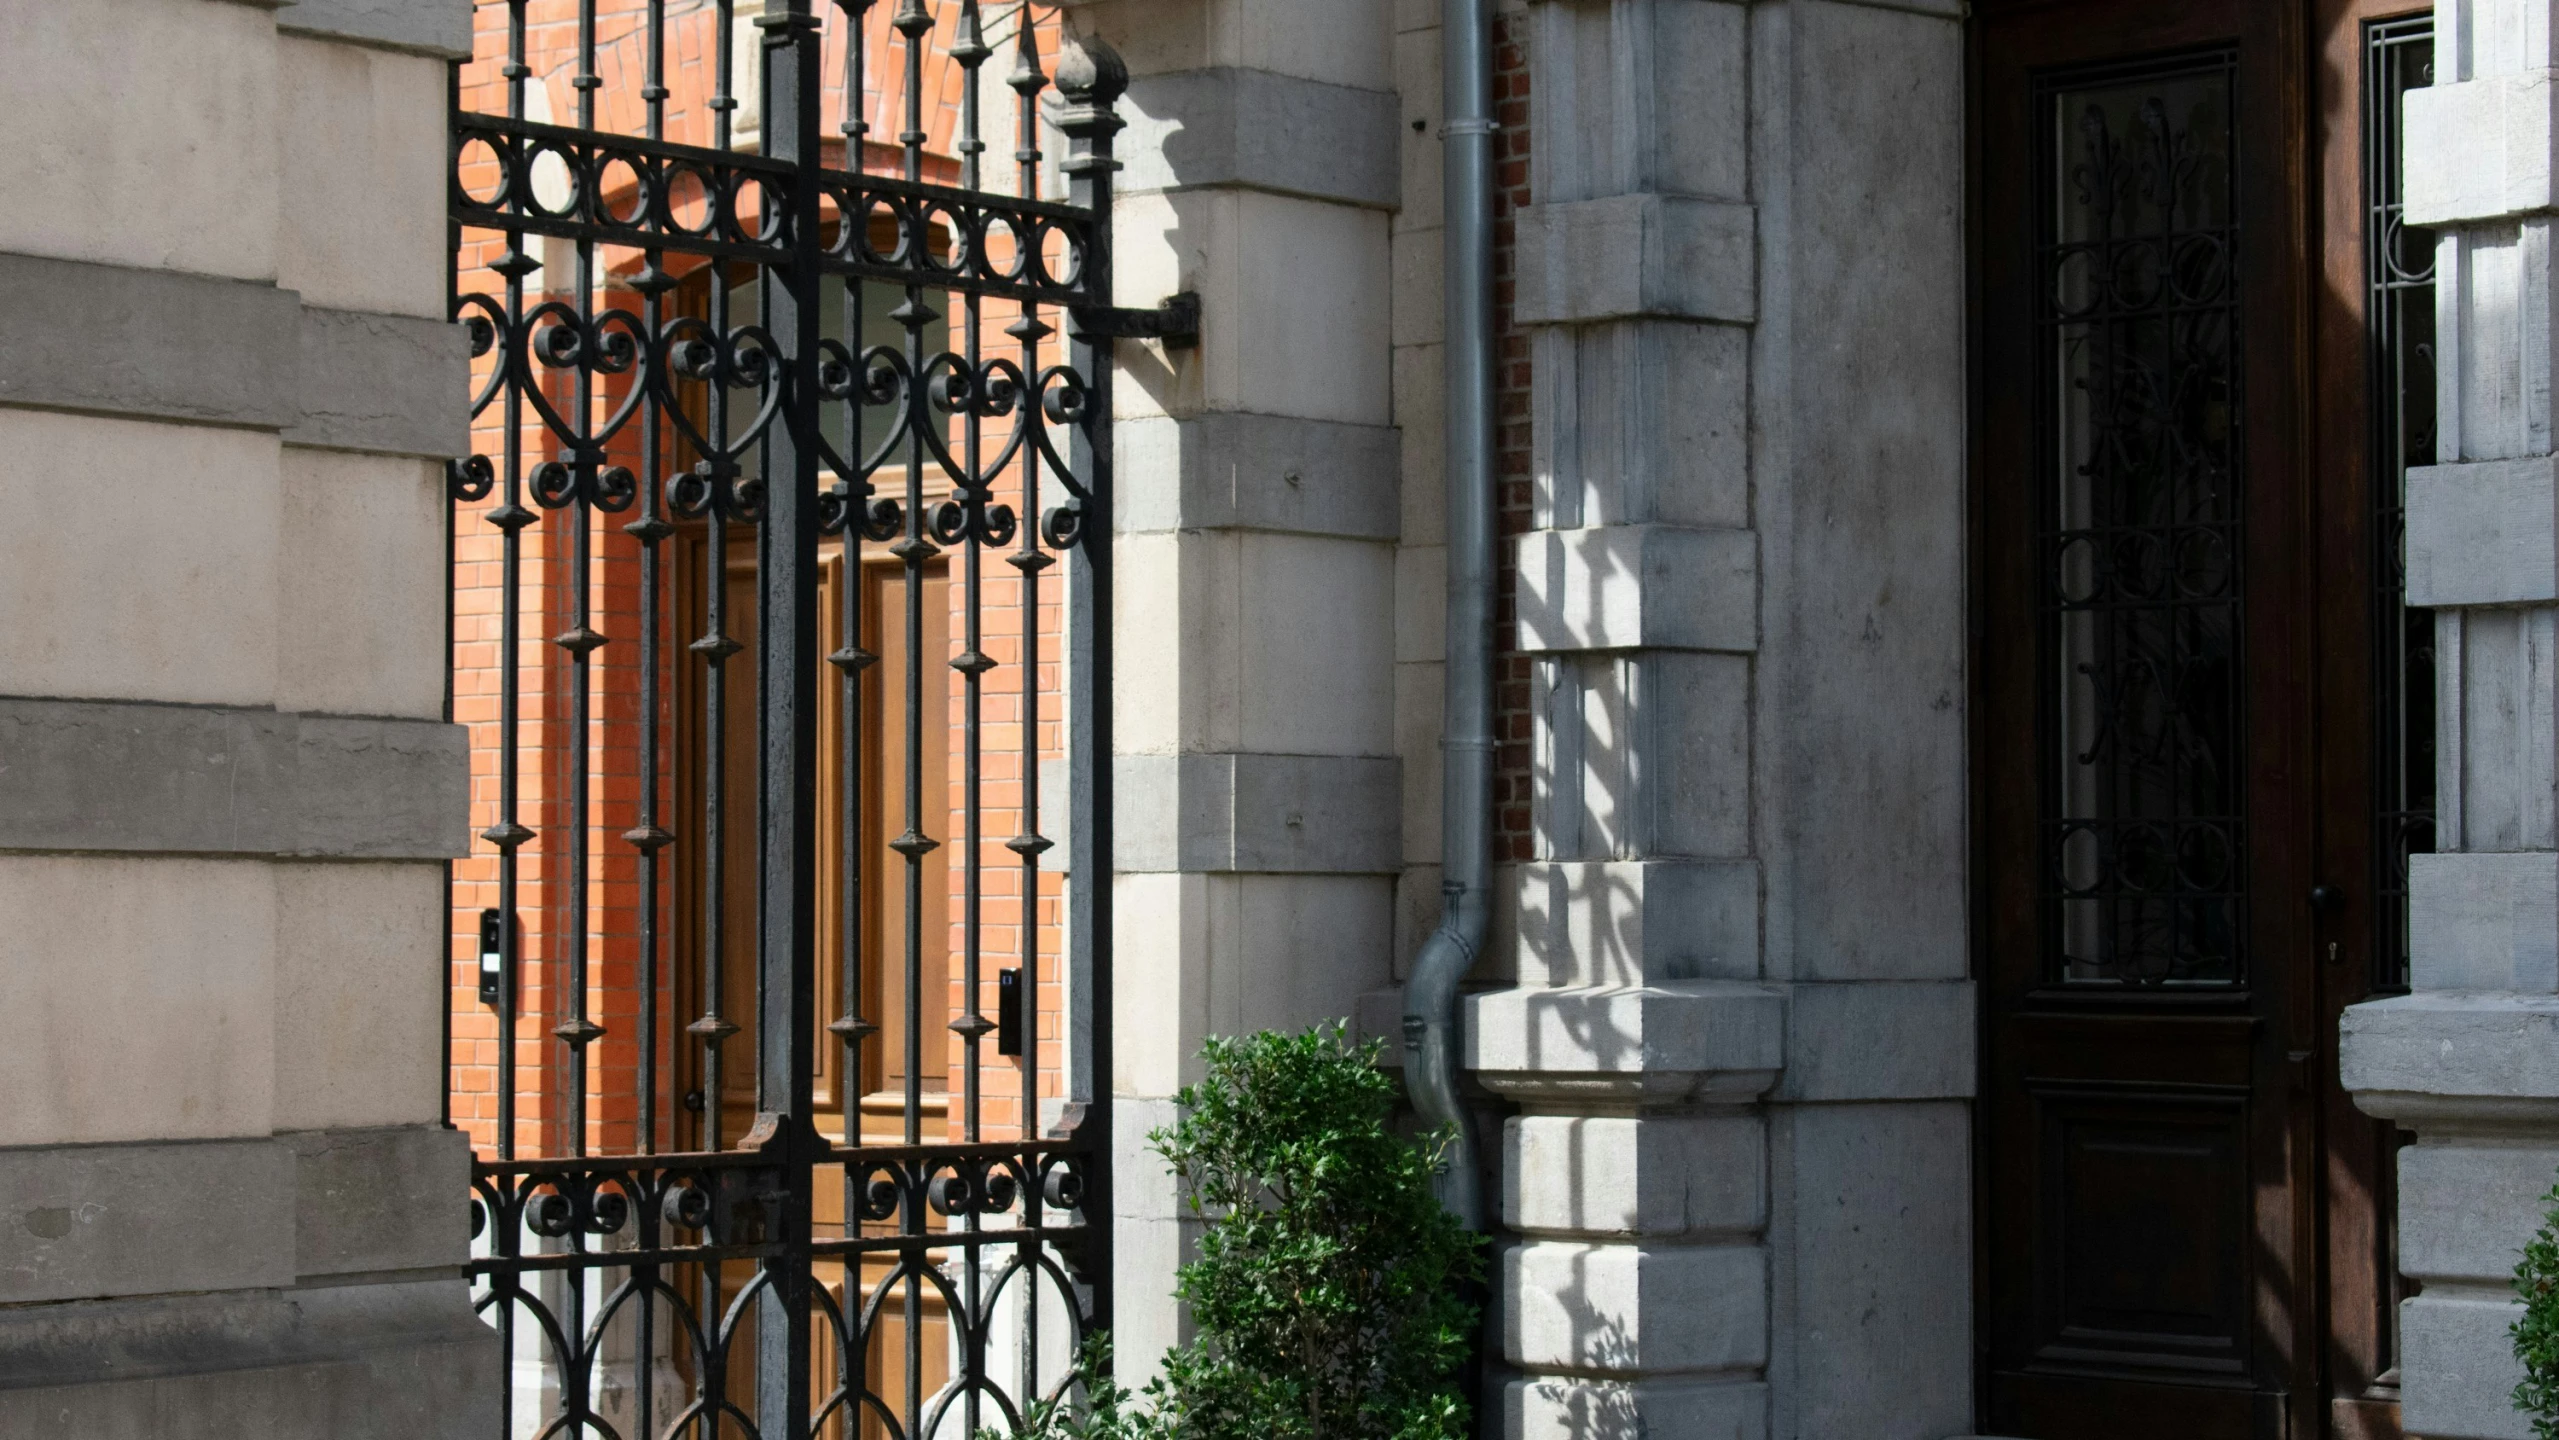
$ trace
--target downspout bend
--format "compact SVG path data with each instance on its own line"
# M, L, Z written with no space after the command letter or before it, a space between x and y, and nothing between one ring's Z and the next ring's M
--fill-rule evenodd
M1492 177L1491 52L1486 0L1442 0L1444 109L1445 446L1447 585L1443 762L1443 908L1440 923L1424 944L1405 987L1403 1023L1407 1088L1422 1119L1454 1134L1440 1182L1440 1201L1472 1231L1484 1229L1477 1138L1458 1090L1460 985L1486 946L1491 876L1492 622L1494 579L1494 339L1492 321Z

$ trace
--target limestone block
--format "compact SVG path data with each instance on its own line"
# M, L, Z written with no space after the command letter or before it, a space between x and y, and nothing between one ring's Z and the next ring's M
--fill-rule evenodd
M0 509L46 522L0 528L0 612L13 618L0 632L0 694L268 705L275 695L279 444L274 434L0 408ZM237 8L196 4L204 12Z
M1605 1440L1639 1436L1649 1440L1764 1440L1768 1433L1769 1386L1754 1380L1698 1380L1624 1381L1558 1376L1531 1376L1507 1381L1503 1391L1503 1434L1523 1440Z
M1429 29L1399 29L1393 41L1394 82L1400 103L1395 130L1399 148L1399 211L1396 222L1397 230L1435 229L1442 224L1444 212L1444 150L1441 131L1444 109L1441 63L1442 42L1434 12Z
M436 718L442 714L444 671L443 475L429 462L287 447L281 455L275 646L277 674L274 703L280 708L328 713Z
M15 1102L0 1112L0 1146L266 1136L273 1128L276 915L270 865L262 861L0 855L0 1040L0 1074ZM433 991L418 991L421 1019L432 1018Z
M1444 353L1441 345L1396 347L1392 358L1393 410L1399 439L1400 538L1408 544L1439 544L1445 541L1445 478Z
M1770 1122L1777 1204L1790 1232L1791 1263L1780 1270L1781 1353L1791 1350L1793 1379L1781 1403L1792 1407L1796 1434L1807 1436L1940 1437L1963 1432L1973 1421L1972 1204L1973 1152L1965 1104L1818 1105L1783 1110Z
M1976 1044L1978 996L1968 980L1917 982L1797 983L1789 986L1789 1068L1775 1096L1782 1100L1832 1103L1849 1101L1967 1099L1973 1095L1977 1077Z
M1527 532L1514 542L1518 581L1517 619L1521 649L1531 652L1648 649L1750 651L1758 646L1758 537L1751 531L1644 524Z
M301 1131L278 1137L295 1158L295 1273L302 1277L354 1275L459 1266L468 1256L468 1229L453 1200L468 1184L472 1151L468 1134L427 1124L392 1127Z
M437 1119L442 1082L435 981L418 958L432 953L447 917L443 871L436 864L289 864L276 866L276 1034L292 1038L276 1055L274 1115L279 1130L306 1130L424 1124Z
M1519 911L1518 972L1527 982L1551 985L1635 985L1687 979L1756 979L1760 972L1760 880L1758 863L1749 860L1661 861L1536 861L1520 867L1517 884Z
M1510 1247L1501 1255L1504 1359L1532 1369L1567 1369L1629 1378L1759 1366L1767 1357L1767 1252L1756 1245L1667 1245L1531 1240Z
M2540 1226L2548 1207L2543 1199L2559 1170L2559 1136L2499 1137L2501 1144L2420 1135L2419 1143L2401 1148L2398 1159L2398 1257L2400 1271L2432 1286L2438 1282L2508 1283L2528 1239Z
M2506 1287L2431 1291L2400 1303L2400 1339L2403 1421L2409 1433L2433 1440L2529 1440L2533 1433L2530 1421L2513 1410L2508 1398L2522 1373L2513 1353L2509 1329L2522 1310Z
M1113 1100L1111 1142L1112 1212L1117 1217L1169 1222L1188 1214L1169 1166L1151 1147L1148 1135L1176 1124L1181 1110L1171 1099L1122 1097Z
M130 0L105 24L89 7L20 3L0 12L0 54L10 56L12 131L0 158L0 189L12 200L0 221L0 250L264 281L277 276L279 79L272 15L259 7L186 0ZM440 248L445 232L440 224L419 231L421 241ZM422 157L440 167L445 149L439 140Z
M1396 209L1398 199L1398 98L1389 91L1327 83L1258 69L1223 67L1137 76L1118 109L1126 127L1115 140L1115 154L1124 160L1115 186L1126 193L1229 185L1386 210Z
M1397 746L1402 758L1401 842L1405 865L1437 865L1441 859L1444 773L1440 762L1445 698L1445 666L1436 661L1397 664L1396 669Z
M1362 995L1386 984L1393 931L1393 880L1386 876L1119 875L1113 884L1118 924L1113 994L1115 1095L1162 1098L1199 1076L1198 1050L1209 1035L1242 1035L1266 1028L1293 1030L1355 1016Z
M2407 476L2407 596L2411 606L2459 606L2546 602L2559 597L2559 497L2554 495L2554 473L2559 471L2559 460L2546 456L2528 459L2413 468Z
M1667 320L1634 320L1534 331L1532 523L1551 529L1662 523L1741 528L1749 523L1748 415L1748 334L1738 327Z
M2551 209L2559 200L2553 177L2554 140L2559 140L2559 113L2553 106L2553 72L2545 69L2495 75L2411 91L2404 101L2404 216L2408 224L2434 226L2470 224Z
M1348 1020L1355 1015L1360 995L1386 983L1392 931L1393 884L1390 878L1362 876L1241 876L1209 879L1205 889L1210 906L1207 1020L1212 1032L1238 1036L1265 1029L1302 1030L1319 1023Z
M1391 422L1389 368L1392 297L1388 217L1384 212L1254 190L1220 188L1127 196L1115 204L1114 288L1120 304L1151 305L1185 289L1202 295L1201 339L1195 351L1166 352L1156 343L1118 346L1124 380L1113 392L1119 418L1232 409L1377 426Z
M1531 1115L1511 1117L1504 1125L1502 1219L1506 1227L1526 1234L1615 1238L1754 1234L1767 1225L1764 1120L1750 1113L1691 1116Z
M270 429L293 423L297 406L299 301L293 292L266 284L0 252L0 303L10 316L10 344L0 351L0 403Z
M0 698L0 850L138 854L440 860L467 850L468 745L462 728L433 721L299 715L270 708Z
M1446 653L1447 578L1445 546L1404 545L1396 549L1396 597L1395 604L1396 660L1401 663L1439 661Z
M444 319L447 303L445 228L449 63L438 58L287 35L276 42L281 174L275 260L279 283L299 291L313 305Z
M297 413L283 435L288 444L416 457L440 462L469 452L469 340L467 330L446 320L306 306L299 312Z
M2548 602L2559 597L2559 460L2547 457L2412 468L2407 476L2407 602L2413 606L2466 606Z
M2347 1007L2341 1020L2340 1081L2366 1112L2415 1124L2441 1120L2469 1127L2559 1119L2559 995L2423 991Z
M2554 785L2554 770L2559 768L2559 706L2555 706L2551 677L2559 665L2559 609L2536 608L2439 610L2436 621L2438 717L2438 844L2442 849L2477 852L2548 850L2559 845L2559 785Z
M2437 243L2438 294L2461 299L2438 305L2438 458L2446 462L2514 459L2549 454L2555 449L2550 400L2553 322L2551 217L2538 216L2440 233Z
M1537 777L1530 819L1540 859L1735 857L1750 853L1750 660L1742 656L1672 652L1542 658L1532 669L1532 765Z
M1395 758L1246 754L1119 757L1116 763L1115 865L1122 872L1158 871L1365 874L1390 875L1400 869L1401 762Z
M2410 857L2410 956L2413 982L2419 989L2515 991L2537 994L2559 993L2559 852L2421 854Z
M1543 5L1530 13L1538 62L1536 101L1532 108L1532 191L1542 200L1578 200L1651 191L1735 199L1747 196L1748 79L1746 7L1726 4Z
M326 1436L336 1440L456 1440L493 1433L505 1374L497 1334L472 1313L467 1290L457 1278L416 1284L360 1284L13 1307L0 1316L0 1434L159 1440L232 1440L241 1436Z
M1399 227L1392 237L1393 294L1391 335L1394 346L1435 345L1442 343L1445 334L1444 241L1442 231Z
M1182 0L1170 5L1161 0L1076 0L1072 13L1080 33L1099 32L1120 48L1134 75L1215 65L1246 66L1340 84L1385 90L1393 84L1385 53L1393 14L1385 0Z
M1115 608L1121 654L1146 658L1146 663L1121 666L1113 677L1119 726L1116 742L1124 754L1246 750L1271 754L1380 757L1393 755L1393 547L1384 543L1259 532L1226 531L1134 537L1121 548L1120 602Z
M472 52L471 7L469 0L290 0L278 17L279 32L428 55L447 60L469 60Z
M1206 1036L1207 878L1194 873L1116 874L1112 879L1114 974L1110 997L1113 1074L1111 1092L1120 1097L1167 1098L1184 1084L1200 1042Z
M1394 539L1399 531L1397 432L1389 427L1334 423L1222 410L1179 420L1163 417L1122 422L1116 429L1115 480L1119 489L1113 522L1121 533L1213 528L1237 528L1368 539Z
M1494 1092L1536 1102L1618 1100L1666 1103L1688 1100L1744 1100L1766 1091L1784 1064L1785 996L1776 988L1738 982L1690 981L1639 987L1549 989L1518 987L1467 996L1464 1063Z
M295 1157L289 1148L264 1139L188 1144L136 1144L0 1149L0 1301L10 1304L184 1291L270 1287L293 1283Z
M1515 318L1522 325L1568 324L1647 315L1746 323L1756 319L1755 210L1748 204L1650 194L1526 206L1517 214L1517 284Z

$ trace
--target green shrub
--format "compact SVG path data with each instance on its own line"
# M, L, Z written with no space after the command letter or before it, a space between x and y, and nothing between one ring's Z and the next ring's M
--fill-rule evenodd
M2559 1440L2559 1208L2554 1208L2525 1248L2513 1278L2526 1310L2510 1329L2515 1353L2525 1373L2511 1396L2516 1409L2532 1419L2537 1440ZM2559 1185L2543 1196L2544 1204L2559 1207Z
M1456 1381L1478 1313L1466 1290L1481 1274L1480 1243L1437 1203L1431 1183L1446 1137L1413 1144L1391 1128L1399 1084L1377 1066L1380 1045L1352 1046L1336 1024L1295 1036L1271 1032L1208 1043L1204 1079L1176 1096L1183 1118L1148 1138L1171 1165L1186 1203L1205 1222L1197 1259L1181 1267L1176 1293L1189 1307L1198 1339L1167 1354L1161 1376L1135 1397L1109 1381L1106 1349L1088 1351L1081 1365L1085 1406L1041 1406L1025 1430L1043 1440L1463 1440L1469 1407Z

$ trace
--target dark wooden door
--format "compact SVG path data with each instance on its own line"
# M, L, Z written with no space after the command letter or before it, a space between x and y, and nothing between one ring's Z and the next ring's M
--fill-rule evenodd
M1978 337L1975 758L1986 1045L1982 1215L1984 1423L1989 1433L2052 1440L2387 1435L2387 1136L2356 1114L2335 1083L2336 1012L2373 990L2381 906L2369 892L2376 833L2374 561L2380 517L2365 464L2337 459L2339 425L2362 447L2366 365L2326 363L2365 340L2360 288L2337 304L2324 258L2334 225L2361 226L2364 177L2324 142L2343 114L2316 42L2352 20L2291 0L1991 4L1973 30Z

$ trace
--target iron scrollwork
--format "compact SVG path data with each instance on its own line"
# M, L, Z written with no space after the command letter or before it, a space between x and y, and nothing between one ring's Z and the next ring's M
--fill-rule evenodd
M1015 776L1036 776L1050 746L1081 767L1102 756L1107 654L1108 336L1140 322L1108 306L1111 108L1126 79L1104 52L1069 56L1052 83L1033 6L961 0L504 0L506 49L464 73L504 114L455 110L449 192L460 285L451 305L474 353L476 449L447 468L458 572L475 571L472 644L491 650L474 743L485 758L471 906L541 919L496 927L489 1089L470 1201L477 1303L534 1389L506 1381L508 1437L937 1437L1015 1423L1056 1389L1107 1297L1103 1112L1034 1139L1042 1096L1037 1010L1011 1138L990 1137L981 1077L983 908L999 860L1017 898L1045 896L1039 787L1024 785L1011 838L983 834L987 700L1012 706ZM820 553L849 575L867 561L902 585L907 624L919 624L928 565L948 568L964 799L934 815L922 801L923 646L870 683L860 584L838 584L833 616L815 613ZM866 951L858 920L879 882L921 912L925 857L950 845L958 1015L926 1018L917 923L898 954ZM879 788L905 792L899 875L861 874L863 683L907 717ZM909 1062L885 1144L845 1088L892 1033L912 1057L942 1028L952 1036L947 1122ZM981 69L1009 47L1016 145L1008 190L981 173ZM563 75L575 116L551 121L528 35L554 21L576 30ZM1042 740L1044 643L1076 653L1067 744ZM812 721L824 692L846 718L837 789L820 798ZM839 995L816 994L819 889L834 896ZM1009 566L1018 634L986 636L988 558ZM1066 931L1096 992L1108 920L1090 904ZM957 92L947 155L926 155L928 73ZM1073 792L1071 834L1095 834L1108 803L1107 766ZM751 1014L731 999L727 956L741 934L754 941ZM1059 635L1041 632L1044 572L1063 565L1071 582ZM754 796L732 794L725 747L754 737ZM809 1075L833 1064L837 1134L821 1133ZM866 981L903 974L899 1013L865 1014ZM636 1014L599 1004L607 964L627 967ZM709 757L691 794L668 781L679 745ZM753 551L754 600L733 602L722 567ZM1020 924L1012 955L1040 975L1039 926ZM681 49L705 93L680 96L667 80ZM833 873L812 860L821 827L837 826ZM679 541L710 573L679 584ZM724 1110L751 1083L751 1129ZM729 904L731 879L752 881L754 906ZM528 1074L548 1108L520 1114ZM902 107L892 143L870 132ZM1072 1058L1105 1064L1106 1038Z
M2245 976L2246 823L2243 702L2244 478L2233 62L2225 51L2160 65L2052 77L2040 89L2045 131L2041 330L2051 360L2039 414L2046 511L2043 592L2046 925L2053 980L2068 984L2235 985Z

